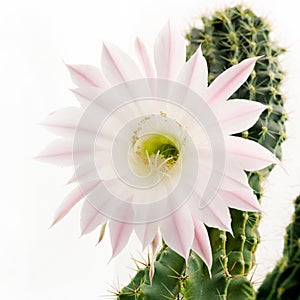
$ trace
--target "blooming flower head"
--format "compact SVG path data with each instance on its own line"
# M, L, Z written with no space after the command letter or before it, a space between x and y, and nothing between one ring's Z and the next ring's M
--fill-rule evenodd
M207 64L200 47L186 63L185 41L169 21L157 37L154 47L154 64L141 40L137 38L135 45L138 64L116 46L107 43L103 43L101 69L86 65L66 65L77 88L73 90L81 106L68 108L53 113L46 118L43 124L60 137L39 154L38 158L61 165L74 166L75 172L69 183L77 185L62 203L55 214L54 223L62 219L80 200L84 200L81 215L81 230L84 235L101 225L108 224L111 240L113 256L117 255L126 245L130 236L134 232L145 247L155 240L158 232L170 247L186 258L192 248L209 267L213 264L208 234L204 224L231 232L231 221L229 207L249 211L260 211L260 206L248 183L245 171L261 169L277 161L273 154L255 142L231 135L244 131L253 125L266 106L256 102L241 99L227 100L248 78L258 58L249 58L223 72L208 86L207 80L208 74Z

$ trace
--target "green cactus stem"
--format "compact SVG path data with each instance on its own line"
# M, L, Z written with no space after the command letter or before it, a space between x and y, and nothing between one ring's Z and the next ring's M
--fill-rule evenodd
M281 258L272 272L268 274L258 291L257 300L287 300L300 299L300 196L298 196L295 201L295 211L291 222L287 228L286 232L285 241L282 258Z
M143 269L140 269L130 283L119 292L117 300L153 300L172 299L176 299L179 292L180 284L179 284L182 279L182 275L185 264L185 259L165 245L164 245L157 256L155 263L155 272L151 285L149 275L149 266Z

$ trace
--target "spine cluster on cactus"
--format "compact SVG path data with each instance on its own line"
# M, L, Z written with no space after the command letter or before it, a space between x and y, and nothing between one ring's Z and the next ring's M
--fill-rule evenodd
M154 266L155 268L155 275L151 283L150 281L149 274L149 266L143 269L140 269L131 282L118 293L118 299L121 300L149 299L149 300L174 299L179 294L180 282L183 278L182 277L185 265L185 259L165 245L164 245L157 256Z
M268 23L262 18L255 15L252 11L241 6L237 6L223 11L218 11L211 18L203 17L203 28L192 28L187 37L189 44L187 48L187 60L193 54L200 45L208 63L209 73L209 82L211 82L226 69L248 57L262 56L258 61L251 75L244 85L234 94L231 98L247 99L268 105L269 109L263 113L257 123L246 132L239 133L242 137L257 141L281 158L281 145L286 137L284 124L287 118L284 109L284 98L280 91L280 85L284 74L279 66L278 57L284 50L271 43L269 36L270 30ZM255 293L252 284L248 281L247 276L255 264L255 252L260 239L258 228L260 214L231 209L233 235L213 228L208 228L213 254L213 264L211 272L211 277L204 263L195 253L191 252L187 264L183 259L175 258L176 253L165 245L156 258L154 279L152 285L149 284L149 276L147 270L140 270L128 285L119 292L118 299L166 299L213 300L226 299L239 300L254 299ZM270 172L272 167L248 174L249 184L260 201L262 194L262 182ZM172 283L167 282L167 277ZM135 295L132 291L138 291Z

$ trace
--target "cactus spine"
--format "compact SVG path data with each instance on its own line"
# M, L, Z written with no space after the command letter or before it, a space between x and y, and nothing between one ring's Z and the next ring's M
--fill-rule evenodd
M270 28L265 20L255 15L252 11L239 6L216 12L211 18L203 17L203 29L193 28L187 36L189 43L187 50L187 60L201 44L203 53L207 60L209 71L209 82L211 82L224 70L244 59L250 57L263 55L257 63L253 72L245 84L234 94L231 98L247 99L269 105L269 109L263 113L257 123L249 130L240 134L242 137L257 141L281 158L281 144L285 139L285 128L284 124L287 118L283 108L284 98L280 92L279 87L283 77L283 73L279 67L278 56L285 51L271 43L269 37ZM157 293L162 293L154 286L147 286L147 296L132 298L128 299L185 299L194 300L245 299L254 299L254 290L251 284L246 278L255 263L255 252L260 239L258 231L258 225L260 218L260 214L240 211L231 208L232 226L234 237L227 233L213 228L208 228L211 242L213 255L212 278L210 278L207 268L198 256L192 252L187 262L181 261L180 269L173 260L168 261L169 269L182 270L181 276L176 277L180 279L178 293L170 287L173 295L160 294L160 298ZM262 194L262 182L273 167L248 174L249 183L260 201ZM122 290L121 294L127 291L135 279ZM156 268L154 278L162 276ZM141 283L139 288L142 290L146 287ZM161 253L167 249L171 253L170 248L163 248ZM168 271L162 278L168 277ZM127 299L123 298L120 295L118 299ZM159 253L157 262L161 257ZM161 291L163 286L161 282Z
M164 245L157 256L155 263L155 273L151 285L149 275L149 266L143 269L140 269L128 286L124 287L118 294L118 300L124 300L147 299L152 300L171 299L175 299L179 292L180 282L185 264L185 260L179 255L168 247Z

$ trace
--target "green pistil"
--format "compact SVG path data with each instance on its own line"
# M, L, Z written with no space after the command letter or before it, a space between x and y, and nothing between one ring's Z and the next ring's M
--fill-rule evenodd
M176 162L179 156L179 151L175 143L169 138L160 134L150 134L143 138L144 139L140 142L139 149L140 153L144 156L147 156L147 151L150 157L154 155L155 156L159 152L160 156L164 158L164 159L168 159L172 158L173 162Z

